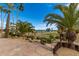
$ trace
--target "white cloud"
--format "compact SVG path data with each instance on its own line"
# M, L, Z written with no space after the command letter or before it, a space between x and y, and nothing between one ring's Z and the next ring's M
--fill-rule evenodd
M79 10L79 5L78 3L77 10Z
M64 6L69 6L71 4L69 3L68 3ZM77 10L79 10L79 5L78 3Z
M68 3L64 6L69 6L71 4L69 3Z
M52 28L53 30L57 30L57 28L55 24L51 25L50 25L46 27L46 24L44 23L40 23L42 24L39 24L36 26L35 27L36 30L44 30L48 28Z

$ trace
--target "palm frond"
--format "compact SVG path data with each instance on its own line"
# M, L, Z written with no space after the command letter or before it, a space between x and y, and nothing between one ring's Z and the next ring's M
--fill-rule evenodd
M57 14L49 14L45 17L48 18L46 17L51 17L55 19L59 19L63 20L63 17Z
M49 18L45 19L45 23L46 21L48 26L50 23L50 25L55 24L53 23L59 24L63 26L66 25L60 20L58 20L50 18L48 19Z
M44 22L47 22L47 26L48 24L52 24L56 23L60 26L64 26L65 28L69 28L69 29L73 27L76 22L79 18L79 10L76 9L78 5L77 3L72 3L68 6L58 5L56 5L54 9L57 9L61 11L64 17L61 16L57 14L48 14L45 18Z

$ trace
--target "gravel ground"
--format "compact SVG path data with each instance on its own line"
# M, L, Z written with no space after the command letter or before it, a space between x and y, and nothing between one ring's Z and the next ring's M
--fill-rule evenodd
M43 48L46 46L39 44L41 43L32 43L26 40L18 39L13 39L7 38L9 39L4 38L0 38L0 56L52 56L53 55L52 52L53 51L51 51L46 48Z

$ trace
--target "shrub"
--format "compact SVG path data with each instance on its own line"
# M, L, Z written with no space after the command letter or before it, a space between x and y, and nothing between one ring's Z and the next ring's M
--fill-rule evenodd
M39 38L41 39L40 43L44 45L45 45L46 41L46 38L42 37L44 38Z
M79 30L76 30L76 33L79 33Z
M21 34L22 35L28 32L33 32L34 30L35 32L34 27L31 23L27 22L24 22L19 20L16 25L17 27L17 29Z
M16 36L16 32L14 31L10 31L9 34L11 36Z
M48 43L48 44L52 43L55 38L53 37L55 36L50 35L47 37L42 37L40 38L40 42L43 44Z

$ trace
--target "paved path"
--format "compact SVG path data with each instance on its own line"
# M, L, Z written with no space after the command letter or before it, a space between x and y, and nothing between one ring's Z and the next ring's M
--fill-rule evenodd
M39 43L32 43L25 40L19 39L10 39L0 38L0 56L49 56L53 55L51 51L43 47L46 47L44 46Z

